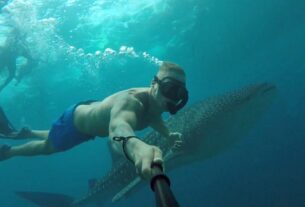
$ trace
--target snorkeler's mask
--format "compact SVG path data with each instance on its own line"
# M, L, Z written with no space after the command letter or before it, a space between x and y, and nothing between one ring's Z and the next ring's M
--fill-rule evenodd
M180 109L184 107L188 100L188 92L185 86L185 83L182 82L170 77L166 77L161 80L156 76L155 75L154 80L155 81L159 84L162 95L167 98L171 100L171 102L167 102L167 107L170 113L172 114L176 114Z

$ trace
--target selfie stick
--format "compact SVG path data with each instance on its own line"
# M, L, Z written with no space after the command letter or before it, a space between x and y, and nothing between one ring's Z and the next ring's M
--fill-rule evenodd
M179 207L179 205L177 202L175 197L172 192L170 188L170 181L168 177L163 173L163 170L161 165L156 163L153 163L151 169L152 167L152 169L153 176L150 183L151 185L151 189L155 192L156 204L157 207Z

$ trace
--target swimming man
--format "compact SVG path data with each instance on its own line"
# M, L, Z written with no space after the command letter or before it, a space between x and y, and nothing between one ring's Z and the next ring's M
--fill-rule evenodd
M156 162L163 165L162 152L158 147L149 145L142 141L135 135L135 131L143 129L150 126L166 138L176 148L181 147L182 142L180 133L170 132L164 123L161 116L163 112L169 112L173 115L184 106L188 100L188 92L185 85L185 74L182 68L175 64L168 62L164 62L160 67L158 73L153 79L150 87L134 88L118 92L108 97L101 101L92 101L82 102L69 107L57 121L52 126L50 130L46 131L31 130L24 128L18 132L13 130L5 135L7 138L16 139L21 139L30 137L42 139L29 142L19 146L12 146L4 145L0 146L0 160L5 160L17 156L24 156L45 155L67 150L83 142L94 138L95 136L104 137L108 136L113 150L126 157L134 163L137 171L143 178L149 179L151 176L151 163Z

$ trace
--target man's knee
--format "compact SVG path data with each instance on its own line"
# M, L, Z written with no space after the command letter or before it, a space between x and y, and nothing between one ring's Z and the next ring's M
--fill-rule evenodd
M54 147L50 140L48 139L44 140L43 139L44 145L44 150L43 148L44 154L48 155L51 154L58 152L57 151Z

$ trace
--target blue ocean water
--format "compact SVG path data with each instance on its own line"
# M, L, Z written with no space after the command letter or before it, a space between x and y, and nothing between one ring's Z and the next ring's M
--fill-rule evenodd
M274 83L278 89L278 96L275 102L248 136L225 153L204 162L180 168L169 173L172 183L172 188L181 206L209 206L213 207L244 206L289 206L300 207L305 205L305 167L304 163L305 147L305 132L304 128L305 114L305 0L256 0L215 1L205 0L118 0L114 1L98 0L26 0L11 0L2 8L0 23L6 22L22 31L25 35L32 55L42 62L16 86L14 81L0 93L0 104L17 128L27 124L30 128L45 129L70 105L80 100L93 99L100 99L116 91L131 87L148 86L158 67L159 60L168 60L178 63L185 69L190 96L189 105L206 98L249 84L266 81ZM33 158L14 158L0 164L0 206L11 207L30 207L35 206L15 196L14 192L20 190L57 192L79 197L88 192L87 179L102 177L112 167L105 139L97 139L66 152L46 157L42 156ZM154 206L154 197L148 187L113 206ZM0 140L13 145L23 143L18 141ZM0 71L1 80L5 73Z

